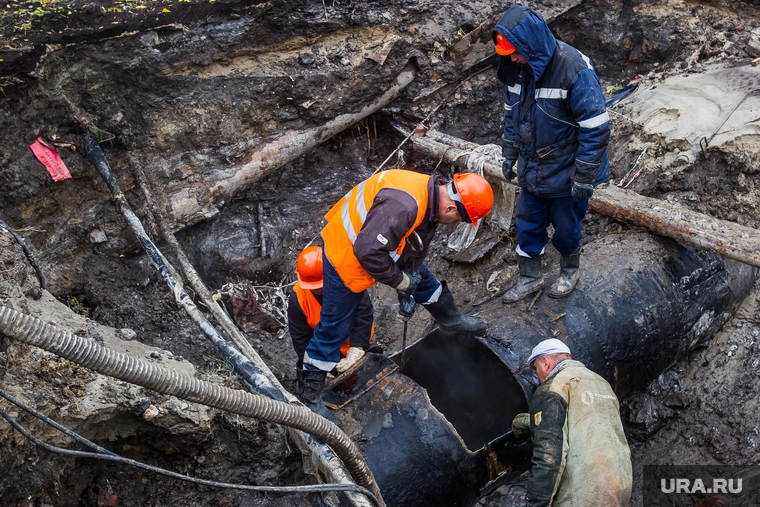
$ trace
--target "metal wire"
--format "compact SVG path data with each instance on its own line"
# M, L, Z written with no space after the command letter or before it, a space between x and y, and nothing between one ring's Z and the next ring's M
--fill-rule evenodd
M355 484L331 484L296 486L260 486L233 484L195 478L119 456L101 447L69 429L61 425L15 398L5 391L0 390L0 396L31 414L42 421L89 447L98 451L96 453L66 449L54 446L40 440L23 427L0 407L0 416L25 437L36 445L54 453L83 458L91 458L117 462L126 464L185 481L207 486L228 489L234 489L272 493L293 493L300 494L322 492L350 491L364 494L374 505L379 507L378 502L369 490Z

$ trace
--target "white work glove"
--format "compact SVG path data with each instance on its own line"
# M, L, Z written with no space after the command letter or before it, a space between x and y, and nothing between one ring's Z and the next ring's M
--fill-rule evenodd
M402 271L402 275L403 277L401 282L396 286L396 290L402 293L406 291L409 286L410 282L410 278L407 274Z
M365 354L365 352L362 348L358 347L350 347L347 353L345 358L341 359L336 366L336 370L341 373L347 370L357 363Z

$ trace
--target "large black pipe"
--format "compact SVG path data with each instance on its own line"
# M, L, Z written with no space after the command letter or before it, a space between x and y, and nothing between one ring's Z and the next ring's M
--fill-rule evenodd
M729 319L753 287L757 269L643 233L606 236L584 247L581 280L574 294L561 301L542 296L528 311L529 301L505 307L498 299L483 305L476 314L490 324L487 337L444 336L436 329L407 348L404 373L386 359L372 358L335 380L327 397L342 408L336 412L350 436L361 445L388 506L468 506L490 490L529 467L530 445L511 438L511 420L516 413L526 411L537 381L534 373L525 363L536 343L552 336L567 342L575 357L609 381L620 398L646 385L698 344L707 340ZM550 267L547 282L553 281Z
M709 339L727 322L752 289L759 270L747 265L644 233L605 236L584 247L581 264L582 276L578 287L566 300L556 300L543 296L529 313L493 302L477 313L489 323L489 345L511 369L519 372L519 379L530 397L535 377L525 363L535 345L546 338L555 336L568 344L574 357L609 381L620 399L651 381L700 343Z

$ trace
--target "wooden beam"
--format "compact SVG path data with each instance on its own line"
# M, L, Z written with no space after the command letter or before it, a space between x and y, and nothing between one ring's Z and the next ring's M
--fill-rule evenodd
M300 131L289 131L275 140L256 146L242 164L219 169L192 181L180 181L162 190L166 197L167 217L172 223L172 230L176 231L204 219L215 215L223 204L250 187L258 180L304 154L311 149L381 109L398 97L405 88L414 80L416 73L414 66L410 64L400 72L393 84L383 94L359 111L340 115L320 126Z
M589 203L589 209L596 213L645 228L655 234L671 238L683 244L710 251L752 266L760 267L760 231L736 223L718 219L708 215L692 211L681 206L657 199L646 197L631 191L622 189L612 184L594 191L594 196Z
M606 183L596 188L588 208L595 213L644 228L655 234L673 239L683 244L710 251L752 266L760 267L760 231L755 229L689 210L679 205L641 195ZM415 150L456 167L465 168L473 150L479 148L476 144L433 131L424 132L411 138ZM503 157L488 159L484 164L484 175L504 181L501 169ZM400 131L405 131L397 126Z

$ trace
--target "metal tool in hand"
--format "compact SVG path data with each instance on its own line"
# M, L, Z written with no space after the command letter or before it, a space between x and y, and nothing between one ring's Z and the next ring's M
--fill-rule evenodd
M416 307L416 303L411 295L406 298L400 300L400 313L403 317L404 327L402 341L402 355L401 357L400 368L402 372L404 371L405 363L406 344L408 323L414 314Z
M405 364L406 342L407 335L408 319L404 318L404 326L402 342L402 354L400 364L400 369L403 374Z
M413 284L409 288L407 293L399 293L399 314L403 317L404 327L402 342L402 354L400 366L402 373L405 365L405 360L406 344L408 321L411 319L415 312L417 303L414 299L413 294L419 281L419 273L410 272L409 275L411 279L415 279L417 280L409 283Z

